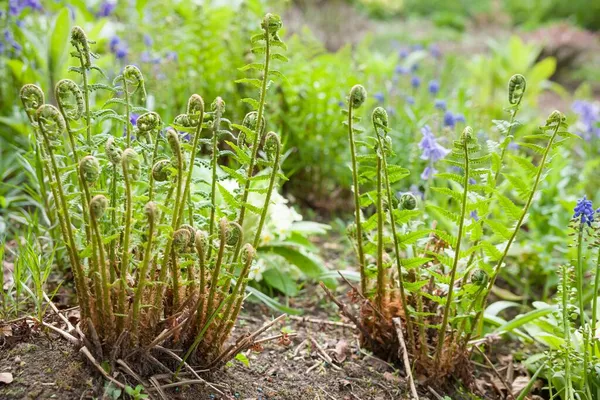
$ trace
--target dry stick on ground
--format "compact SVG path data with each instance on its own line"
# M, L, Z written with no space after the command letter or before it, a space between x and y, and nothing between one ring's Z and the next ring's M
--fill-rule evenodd
M85 346L80 349L80 352L84 354L94 366L97 370L98 369L105 378L110 381L118 387L122 389L125 389L125 385L115 379L108 374L96 360L86 347Z
M474 346L474 347L483 357L488 364L492 369L494 373L503 384L507 390L508 396L514 400L515 398L512 392L512 390L510 386L503 376L500 374L491 361L478 346Z
M297 321L301 322L305 322L317 324L325 324L340 327L352 329L356 329L358 328L354 325L337 321L333 321L303 317L295 316L291 315L287 318Z
M63 337L71 343L76 346L81 346L82 342L77 338L73 336L67 332L47 323L43 321L39 321L36 319L32 317L28 317L25 319L31 319L45 327L46 327L54 331Z
M55 305L49 298L47 294L43 291L43 297L44 299L52 309L58 316L67 326L68 330L69 333L74 332L75 328L65 316L60 313L60 312Z
M223 361L226 362L233 358L236 354L249 348L256 343L254 339L261 334L286 317L286 314L283 314L271 321L266 323L260 328L256 331L247 337L241 338L235 344L228 347L220 356L205 368L211 369Z
M400 318L395 317L397 318L393 318L393 322L395 326L397 335L401 346L398 351L398 356L403 358L405 370L412 396L417 400L419 399L412 374L410 361L408 355L408 353L404 339L402 331L402 327Z
M147 387L149 386L147 382L146 382L126 363L122 359L118 359L117 362L124 370L124 371L137 381L137 383L143 385L141 386Z
M428 389L433 396L438 400L445 400L430 386L428 386Z
M344 315L354 323L360 331L365 338L371 342L374 343L373 339L370 336L368 332L358 319L347 307L347 306L339 301L325 285L323 282L320 282L320 285L327 295L338 307L343 315Z

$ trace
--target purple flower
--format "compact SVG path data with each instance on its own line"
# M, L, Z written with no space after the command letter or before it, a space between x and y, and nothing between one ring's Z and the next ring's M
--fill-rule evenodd
M111 52L115 52L115 50L117 46L121 41L119 37L115 35L116 36L111 37L110 41L109 42L109 47Z
M463 114L454 114L454 117L455 123L466 123L466 122L465 118Z
M178 60L178 56L177 52L173 51L169 51L165 54L165 58L167 61L171 61L175 62Z
M96 13L96 17L98 18L107 17L111 15L114 11L116 8L116 2L107 1L103 1L100 5L98 12Z
M151 36L147 34L144 34L143 36L143 40L144 44L148 47L151 47L153 44L153 40Z
M406 96L405 101L406 99L406 101L409 105L413 105L415 104L415 100L414 97L410 96Z
M339 107L343 107L341 108L345 107L345 102L343 101L339 101L338 103Z
M441 58L442 55L438 45L434 44L431 44L429 47L429 51L432 56L437 59Z
M134 126L136 126L137 122L138 119L140 115L136 113L131 113L130 116L130 123Z
M470 216L474 221L478 221L479 219L478 215L476 210L474 210L470 212Z
M587 199L585 195L580 199L578 200L575 208L574 209L574 213L573 218L575 219L580 218L582 226L587 223L591 228L591 224L594 219L594 214L595 212L592 205L592 201Z
M16 42L12 33L10 30L6 29L4 32L4 39L6 43L12 47L15 52L19 52L22 50L22 46L17 42Z
M404 75L408 74L408 69L400 65L398 65L395 69L395 73L399 75Z
M378 92L373 95L373 96L378 102L383 103L384 101L384 94L380 92Z
M441 99L436 99L434 103L434 107L437 109L444 111L446 110L447 106L446 101Z
M420 177L424 180L427 180L438 172L433 166L426 166Z
M410 66L412 67L410 68L412 73L414 73L419 69L419 65L420 64L416 63Z
M420 159L427 160L433 163L438 161L446 156L450 151L437 143L437 140L433 134L429 126L425 125L421 130L423 137L419 144L419 148L424 151L423 152Z
M152 62L151 61L151 56L149 52L147 51L143 51L140 56L140 58L141 62L146 63Z
M403 59L407 58L409 54L410 53L408 49L402 49L401 51L400 49L399 56L402 60Z
M430 93L434 95L438 93L440 88L439 82L436 80L431 80L429 83L428 89Z
M446 111L444 115L444 117L443 122L445 127L454 128L456 124L456 121L454 116L451 111Z
M416 89L420 86L421 81L419 77L417 76L412 76L411 81L411 86Z
M572 110L577 114L579 118L576 124L576 130L585 140L590 140L594 137L600 137L600 103L581 100L577 100L572 105Z
M424 46L420 44L416 44L412 46L412 50L415 51L423 50Z
M14 17L18 16L22 13L24 9L29 8L38 11L44 10L39 0L9 0L9 14Z

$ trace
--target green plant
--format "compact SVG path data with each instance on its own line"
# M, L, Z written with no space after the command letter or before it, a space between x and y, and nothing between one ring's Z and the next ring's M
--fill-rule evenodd
M487 299L506 260L510 248L522 227L547 166L555 151L573 135L568 132L564 116L558 110L552 113L537 133L523 137L519 144L521 148L531 150L538 160L537 165L524 156L510 154L510 170L504 168L508 146L512 142L516 116L525 90L525 79L518 74L510 80L508 91L511 121L493 121L503 127L504 139L500 144L489 143L488 149L481 148L471 127L466 127L444 161L450 169L435 176L431 192L445 196L449 200L436 204L427 196L424 213L417 209L417 199L411 194L404 194L398 199L392 195L392 185L409 175L409 171L386 161L393 155L387 113L380 106L373 111L372 118L375 135L357 140L352 111L364 102L367 93L359 85L353 88L348 99L348 124L351 155L353 159L354 189L356 206L355 222L348 231L357 251L361 276L360 292L355 294L366 299L361 308L361 318L351 317L357 323L362 334L362 343L379 355L396 354L399 343L396 329L404 329L409 350L418 373L437 377L451 375L467 380L472 379L461 364L467 360L470 339L480 334L480 323ZM421 144L424 154L447 153L427 136ZM436 219L431 229L422 229L416 217ZM401 328L391 323L395 318L402 318ZM371 215L364 218L360 215L371 206ZM358 154L356 146L366 149L366 153Z
M252 344L252 337L232 347L222 348L230 334L243 303L249 273L253 265L273 192L279 179L284 178L279 171L281 145L277 133L266 133L265 103L270 79L281 75L271 64L287 59L276 49L286 49L278 34L282 24L278 16L267 13L261 24L261 32L252 37L253 51L263 61L247 65L243 70L258 70L264 74L260 79L247 78L238 81L259 88L259 99L248 98L243 101L255 108L238 126L225 119L225 102L218 96L207 111L203 100L197 93L191 96L185 113L176 117L170 128L163 131L160 115L133 105L136 94L146 97L144 78L138 68L128 65L111 85L90 82L90 71L102 71L92 63L91 43L81 28L73 27L71 41L76 50L72 54L81 64L70 69L82 76L82 85L64 79L56 84L57 107L42 103L35 111L31 96L43 99L42 90L30 84L21 91L27 113L33 113L32 123L57 212L58 224L74 275L85 343L99 359L136 353L138 361L149 360L158 368L162 363L148 353L161 345L185 350L184 358L177 358L180 368L189 359L215 369ZM99 110L94 110L89 93L103 90L124 95L112 98ZM202 190L204 182L195 179L195 174L202 169L211 170L210 192ZM243 227L248 213L260 217L245 240ZM240 184L239 190L231 192L219 182L231 177ZM264 194L263 202L257 207L249 202L250 193ZM143 111L133 128L128 119L133 111ZM205 159L201 154L202 145L209 148L211 156ZM125 113L120 113L109 105L123 106ZM225 156L229 157L229 167L219 162ZM112 135L115 129L123 128L124 135ZM217 192L223 197L222 205L216 202ZM240 131L236 139L230 128ZM225 141L229 149L219 148ZM111 129L99 129L106 123Z

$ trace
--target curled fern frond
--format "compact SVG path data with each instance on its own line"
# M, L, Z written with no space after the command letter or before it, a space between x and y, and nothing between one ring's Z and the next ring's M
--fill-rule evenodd
M27 84L22 87L20 93L20 97L25 110L30 120L34 120L35 118L36 112L40 106L44 104L45 100L44 94L41 88L36 85L32 84Z
M239 243L243 241L243 230L239 224L235 222L229 221L226 234L226 243L228 246L235 247Z
M256 250L254 248L251 244L247 243L242 249L241 254L241 260L243 264L245 264L252 261L256 254Z
M197 230L195 236L195 246L199 256L204 257L207 251L208 243L208 236L207 232L201 230Z
M71 44L77 49L78 55L82 61L83 67L90 68L91 66L92 53L89 46L90 42L87 38L87 36L82 28L78 26L74 26L71 31Z
M157 221L159 213L158 211L158 207L155 205L157 204L152 201L150 201L145 205L144 209L144 213L150 224L152 224Z
M159 161L155 163L152 169L152 175L154 180L158 182L163 182L169 180L170 174L169 169L172 164L170 160L165 159Z
M41 130L52 139L58 139L67 127L65 121L59 110L55 106L48 104L44 104L38 108L36 115L36 119Z
M178 253L183 252L187 248L190 243L191 237L192 237L189 230L185 228L180 228L174 232L173 237L173 249Z
M141 91L141 100L145 102L146 96L146 90L143 76L141 72L137 66L133 65L127 65L123 71L123 77L127 82L128 84L132 84L135 88L133 94L139 90Z
M399 200L399 205L398 205L400 210L413 210L417 208L417 198L411 193L406 193L402 194Z
M100 175L100 165L97 158L93 156L89 155L83 158L82 158L79 164L79 169L82 179L86 182L90 184L95 183L98 179Z
M351 88L349 99L349 104L352 109L356 109L360 107L365 101L367 97L367 93L365 88L361 85L356 85Z
M157 113L153 112L149 112L139 116L136 122L136 125L141 135L144 135L150 132L159 128L161 123L160 117Z
M258 118L258 111L253 111L245 115L241 126L245 127L253 132L257 132L258 128L257 124ZM266 119L262 115L262 120L260 125L261 129L259 136L263 135L266 128Z
M101 219L105 212L108 206L108 202L107 198L103 195L96 195L91 199L90 204L90 212L94 219L97 220Z
M178 133L174 130L172 129L168 129L167 132L167 141L170 147L172 152L179 157L180 157L181 153L181 147Z
M261 23L261 28L267 33L272 35L276 35L283 25L282 20L280 16L275 14L267 13L264 17Z
M476 285L481 287L486 285L489 279L489 277L488 273L481 269L478 268L473 270L470 276L470 282Z
M385 136L386 130L387 132L389 120L388 119L388 115L386 111L383 107L376 107L372 114L372 122L375 128L377 134L380 135ZM379 132L384 132L382 133Z
M140 171L140 162L138 154L136 151L128 147L122 154L122 167L133 179L137 179Z
M72 120L79 120L85 111L85 106L83 93L77 84L73 81L69 79L63 79L56 84L55 89L55 95L58 106L62 114Z
M265 152L269 161L274 161L281 152L281 145L279 137L275 132L269 132L266 137L263 149Z
M113 137L109 137L109 138L105 144L105 153L110 162L114 165L117 165L121 163L122 155L122 151L115 142L115 140Z
M514 74L510 79L508 85L508 100L511 105L519 105L524 95L526 88L526 80L524 76L520 74Z

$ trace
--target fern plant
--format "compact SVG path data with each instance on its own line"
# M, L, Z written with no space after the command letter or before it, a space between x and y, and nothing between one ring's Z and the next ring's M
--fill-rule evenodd
M372 117L374 135L367 135L359 140L362 130L355 125L358 121L351 112L363 103L366 93L360 85L354 86L348 98L347 122L354 179L355 221L348 229L355 247L361 273L361 287L355 297L364 297L360 318L349 315L359 326L363 344L384 358L399 359L400 337L407 338L408 353L417 372L430 378L452 375L470 381L469 368L457 367L469 357L470 339L480 334L481 315L488 297L501 269L507 260L509 250L524 222L554 151L573 135L568 132L564 116L558 111L553 112L537 134L523 137L519 144L522 149L531 150L535 163L527 156L510 154L511 170L503 170L514 128L518 125L516 117L526 86L525 79L516 74L509 82L510 121L494 123L504 127L505 138L499 146L490 142L486 149L480 145L471 127L465 128L445 159L447 170L436 175L431 191L444 200L435 204L429 202L420 211L416 198L410 193L403 194L399 199L394 196L394 186L410 173L405 169L388 163L388 158L393 155L387 115L382 107L375 108ZM435 143L425 143L422 148L427 151L437 151L446 155ZM421 227L430 218L435 218L430 228ZM399 326L392 322L399 318L402 335L398 335ZM342 312L351 313L344 306Z
M258 99L243 99L255 108L238 126L226 119L225 102L218 96L207 110L201 96L192 94L184 113L177 116L167 129L158 114L135 104L146 100L144 76L136 66L127 66L111 85L90 82L90 71L100 69L92 65L91 43L81 28L73 28L71 42L76 51L72 53L81 65L70 69L81 76L81 85L69 79L58 82L55 90L58 108L44 102L43 92L35 85L26 85L20 94L35 131L40 155L52 194L50 207L57 210L58 224L74 276L81 317L78 339L91 357L114 362L119 358L133 358L139 366L149 362L151 372L172 365L186 365L187 360L212 368L223 365L240 351L252 345L262 330L225 348L243 303L249 274L254 264L272 193L284 177L280 172L281 144L277 133L268 132L264 110L270 79L282 75L271 68L272 62L286 59L272 48L286 48L277 34L282 25L279 16L267 14L261 24L261 33L252 37L253 51L264 56L264 63L248 65L241 70L258 69L264 74L261 78L240 80L259 87ZM98 110L93 109L91 92L104 89L115 95ZM251 237L244 237L245 216L250 213L259 217L250 226ZM232 178L240 185L232 191L219 183ZM251 193L261 194L262 203L257 206L248 201ZM204 169L210 170L211 181L200 180L198 172ZM142 113L133 126L130 120L132 113ZM180 358L166 348L181 350L185 356ZM224 157L229 157L228 166L221 165ZM115 134L123 124L123 134ZM217 202L217 193L225 200ZM203 157L204 148L211 156ZM75 332L64 332L70 338Z

